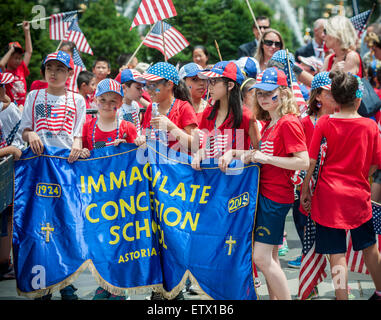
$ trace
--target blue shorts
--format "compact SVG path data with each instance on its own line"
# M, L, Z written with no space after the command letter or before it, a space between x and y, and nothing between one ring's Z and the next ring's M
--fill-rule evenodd
M267 198L259 194L258 199L258 204L257 208L254 241L268 244L277 245L281 245L283 242L283 238L285 222L286 217L288 213L292 206L292 204L286 204L278 203Z
M332 228L320 225L316 222L316 245L315 252L322 254L338 254L347 252L346 233L346 229L340 229ZM365 249L372 245L376 243L376 235L374 229L373 222L373 218L358 227L350 230L352 241L353 250L357 251Z

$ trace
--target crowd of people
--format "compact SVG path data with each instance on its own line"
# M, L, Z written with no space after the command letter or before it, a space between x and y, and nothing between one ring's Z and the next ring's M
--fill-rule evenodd
M69 150L68 163L90 157L93 149L130 143L142 146L149 140L159 140L167 146L191 155L191 166L196 170L202 170L202 161L215 158L224 173L233 159L240 159L245 163L261 163L261 168L254 238L253 260L255 265L256 285L260 285L258 271L263 272L271 299L291 299L288 283L278 258L287 251L285 218L292 209L296 229L302 243L308 214L316 223L316 252L328 255L333 278L344 269L345 286L335 287L336 299L348 299L345 231L350 229L354 250L363 250L364 260L375 286L375 292L370 299L381 300L381 257L376 244L376 235L373 227L371 200L381 203L381 125L379 105L373 112L362 116L358 113L364 93L364 81L369 80L376 94L381 98L381 25L370 25L361 41L350 20L342 15L318 20L313 25L314 37L293 55L287 51L281 33L271 27L270 18L260 16L253 26L254 40L239 46L236 59L210 64L208 50L202 45L193 46L193 60L178 68L167 62L143 63L127 54L121 54L118 60L121 69L115 79L110 78L110 60L98 56L91 71L82 71L77 78L78 93L68 90L73 72L73 43L63 42L57 52L47 54L41 65L42 80L36 79L27 91L28 65L33 51L29 23L24 21L25 44L23 48L18 42L11 42L7 51L0 61L0 157L11 154L17 161L27 146L37 155L42 154L47 145ZM10 261L12 210L10 205L1 215L2 223L0 266L1 279L12 278L12 266ZM317 180L312 177L324 139L327 147ZM96 291L94 299L124 299L100 287ZM75 288L71 285L61 290L63 299L76 299ZM300 269L300 255L288 265ZM300 90L304 104L296 99L295 84Z

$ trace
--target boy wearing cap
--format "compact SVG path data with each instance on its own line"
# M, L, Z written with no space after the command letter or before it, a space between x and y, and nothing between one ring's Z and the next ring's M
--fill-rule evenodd
M82 150L82 127L85 120L86 110L86 106L84 98L80 95L66 90L65 84L71 72L70 57L66 52L60 51L49 54L44 61L45 69L45 78L48 83L48 89L37 90L30 92L27 97L21 123L22 137L24 141L28 142L33 152L38 155L42 153L45 145L58 147L71 150L68 160L69 163L76 161Z
M137 131L135 125L125 120L120 120L117 116L117 110L121 107L124 95L121 84L112 79L103 79L98 85L95 94L98 110L98 117L92 119L83 126L83 136L82 140L83 144L82 158L86 158L90 156L90 150L97 149L113 145L117 146L121 143L133 143L137 136Z
M134 124L139 134L140 134L141 130L141 126L139 116L140 112L140 108L138 102L142 97L143 92L143 88L145 81L138 80L142 75L138 71L131 69L124 69L121 73L120 82L122 85L124 95L123 102L122 106L118 110L118 119L128 121Z
M13 83L6 85L6 92L13 102L15 102L20 106L24 105L27 92L27 86L25 78L30 74L28 67L32 54L33 49L32 44L30 33L30 27L29 22L25 21L23 23L23 27L25 38L25 52L22 46L17 42L13 42L9 43L9 50L3 57L0 61L0 67L3 71L11 73L15 76L15 80Z

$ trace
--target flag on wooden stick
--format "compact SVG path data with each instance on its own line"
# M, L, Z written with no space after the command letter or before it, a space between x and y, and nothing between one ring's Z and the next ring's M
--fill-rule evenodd
M50 29L49 27L50 35L50 39L55 40L63 40L68 30L71 23L76 17L78 11L71 11L69 12L65 12L51 15L50 18Z
M76 18L74 19L73 19L69 27L65 36L62 40L66 41L70 41L74 43L79 51L93 55L93 54L92 50L87 41L84 34L80 28L79 29L78 19Z
M154 24L158 21L176 16L177 14L176 10L171 0L142 0L132 24L130 30L134 27L138 25Z
M143 40L143 44L149 47L154 48L158 50L166 56L167 60L181 51L189 45L189 43L183 35L176 29L167 23L165 22L156 22L155 26L147 37ZM165 44L165 49L164 51L163 41ZM163 40L163 33L164 34L164 42Z

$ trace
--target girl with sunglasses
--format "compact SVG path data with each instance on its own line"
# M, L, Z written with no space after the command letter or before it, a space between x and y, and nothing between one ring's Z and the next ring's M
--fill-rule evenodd
M197 170L201 170L200 162L207 158L219 158L219 165L222 171L226 171L228 165L235 156L236 150L248 150L251 144L257 148L260 136L257 124L250 111L247 107L242 105L240 86L244 80L244 76L238 67L234 62L222 61L214 66L211 71L204 71L197 73L200 78L208 79L210 96L214 104L207 106L203 113L199 126L199 130L195 130L195 145L199 142L200 148L196 153L192 162L192 167Z
M146 88L153 102L147 108L142 121L142 129L144 134L138 137L135 142L139 146L145 143L147 139L159 140L170 148L179 149L184 152L188 152L191 146L192 137L190 132L197 127L197 117L193 108L189 92L184 82L180 82L178 72L174 66L165 62L159 62L150 67L142 76L142 79L146 80Z
M258 46L255 58L259 63L260 67L260 72L267 68L267 63L276 51L284 49L284 43L283 39L281 35L277 30L273 29L267 29L263 33Z

